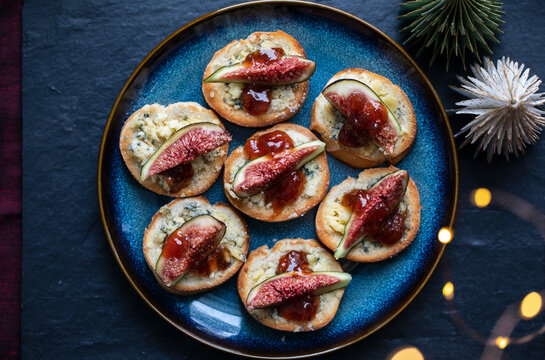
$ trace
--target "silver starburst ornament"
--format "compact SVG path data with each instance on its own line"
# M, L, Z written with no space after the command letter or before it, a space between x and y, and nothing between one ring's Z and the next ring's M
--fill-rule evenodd
M478 142L478 147L475 154L480 150L486 152L489 163L494 154L504 154L508 161L510 153L518 156L519 152L524 153L527 144L535 144L545 123L545 111L537 107L545 104L545 93L537 93L541 80L535 75L529 77L530 69L524 70L525 64L519 64L504 57L495 64L488 58L484 58L484 66L474 65L470 67L475 77L469 76L465 78L458 76L462 86L452 88L470 99L455 103L462 108L456 110L456 114L468 114L477 115L474 119L464 126L456 136L466 133L465 140L461 146Z

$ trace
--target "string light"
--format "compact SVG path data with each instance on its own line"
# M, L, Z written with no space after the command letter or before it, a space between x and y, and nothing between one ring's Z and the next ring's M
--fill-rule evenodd
M491 201L492 196L490 190L486 188L479 188L472 192L472 203L476 206L480 208L483 208L489 205Z
M440 229L438 233L438 238L441 243L446 244L450 242L452 240L453 234L451 229L446 227L444 227Z
M525 296L520 305L520 313L523 319L530 319L536 316L540 311L542 307L542 298L540 294L536 292L531 292Z
M448 281L444 286L442 291L443 295L447 301L451 301L453 299L454 295L454 287L452 283L452 282Z
M509 339L505 337L501 336L500 336L496 338L496 343L497 347L501 349L505 349L509 343Z
M424 356L422 354L417 348L413 346L409 346L398 350L392 355L387 359L392 360L424 360Z

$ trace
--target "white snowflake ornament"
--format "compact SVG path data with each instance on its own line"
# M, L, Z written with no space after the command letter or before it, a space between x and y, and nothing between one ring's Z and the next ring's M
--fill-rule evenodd
M470 76L466 78L458 77L461 83L460 87L452 88L470 99L455 103L462 108L456 111L457 114L468 114L477 115L474 119L464 126L456 136L466 133L465 140L461 146L478 142L476 153L480 150L487 152L487 161L490 162L494 154L504 154L508 161L510 153L518 156L519 152L524 153L527 144L535 144L545 123L545 112L537 107L545 103L545 93L537 93L541 80L535 75L529 78L530 69L524 70L525 65L502 57L496 65L488 58L484 58L484 66L474 65L470 67L475 77Z

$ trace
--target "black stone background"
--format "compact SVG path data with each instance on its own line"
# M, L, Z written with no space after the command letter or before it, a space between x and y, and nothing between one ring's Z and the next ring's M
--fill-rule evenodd
M23 12L23 129L24 142L23 169L24 206L22 318L22 355L26 359L165 358L229 359L233 356L208 347L177 331L152 311L130 286L111 253L100 220L97 199L96 170L100 141L110 108L127 78L142 59L164 38L191 20L236 1L112 0L26 0ZM545 139L541 140L523 156L508 162L498 157L489 165L483 155L473 159L473 146L459 150L460 176L460 202L457 215L455 239L447 249L445 259L451 264L456 292L455 305L469 325L486 336L507 306L521 300L529 291L544 289L544 243L535 229L507 212L496 208L476 209L467 202L470 190L482 186L500 188L514 193L545 211ZM380 331L354 345L321 358L354 358L383 359L396 347L407 344L417 346L428 359L474 359L480 357L483 347L454 325L447 313L441 291L444 281L441 265L423 290L402 313ZM539 0L505 0L501 44L493 47L493 59L506 55L529 66L533 73L544 79L545 9ZM397 0L338 1L323 2L354 14L375 25L399 43L407 36L398 34L403 24L396 18L401 12ZM427 57L418 57L418 62L432 81L447 110L462 98L447 87L457 83L455 75L468 73L460 66L452 66L446 73L442 61L429 67ZM543 336L528 344L506 348L505 359L544 359L545 346ZM544 319L542 314L537 320L520 324L514 335L522 335L541 326ZM456 132L468 119L450 114L451 122Z

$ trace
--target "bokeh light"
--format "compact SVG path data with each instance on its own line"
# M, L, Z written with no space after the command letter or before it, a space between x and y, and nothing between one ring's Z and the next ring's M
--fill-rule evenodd
M509 339L505 337L501 336L500 336L496 338L496 344L498 348L502 349L506 348L509 343Z
M390 360L424 360L424 356L423 355L416 347L412 346L409 346L395 351L392 355L387 358Z
M490 190L486 188L479 188L472 192L472 203L476 206L480 208L483 208L489 205L491 201L492 196Z
M440 242L446 244L450 242L452 240L453 234L451 229L446 227L444 227L440 229L438 233L438 238Z
M520 310L521 316L525 319L530 319L536 316L540 311L542 307L542 298L540 294L536 292L532 292L527 295L523 299L520 306Z
M450 301L453 299L454 295L454 287L452 283L453 282L447 282L444 286L442 291L444 296L446 300Z

